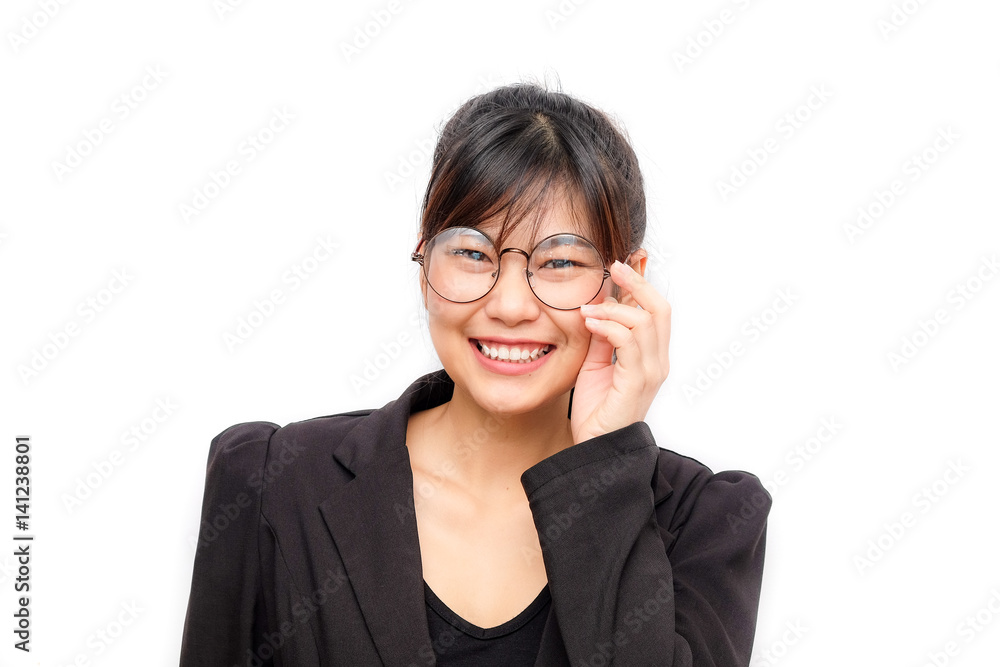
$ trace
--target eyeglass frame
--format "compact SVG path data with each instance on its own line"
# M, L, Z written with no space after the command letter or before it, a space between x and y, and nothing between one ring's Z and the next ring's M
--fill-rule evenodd
M599 294L605 283L611 275L604 258L595 244L585 237L569 232L559 232L548 236L540 240L529 253L519 248L510 247L500 250L497 254L497 267L492 285L483 295L469 301L455 301L440 294L430 281L424 261L425 255L416 251L426 239L420 237L414 251L411 255L411 260L417 262L422 268L427 283L436 294L449 302L461 304L473 303L487 296L495 287L499 280L502 267L502 257L504 253L515 252L525 256L526 264L524 271L526 281L533 295L540 302L547 307L563 311L577 310L591 301ZM601 259L603 272L602 283L593 297L584 304L571 308L558 308L547 303L538 296L531 284L530 279L532 274L529 269L531 256L544 241L558 236L572 236L583 240L596 250L598 255ZM429 240L428 244L445 231L459 227L463 227L478 232L487 239L495 251L496 246L492 238L481 230L471 227L460 226L443 228Z

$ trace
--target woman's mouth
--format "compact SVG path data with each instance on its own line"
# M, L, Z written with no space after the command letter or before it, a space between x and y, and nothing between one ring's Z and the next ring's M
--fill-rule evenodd
M553 347L548 344L542 345L534 344L508 345L490 341L471 339L475 346L484 357L494 360L515 364L528 364L549 353Z

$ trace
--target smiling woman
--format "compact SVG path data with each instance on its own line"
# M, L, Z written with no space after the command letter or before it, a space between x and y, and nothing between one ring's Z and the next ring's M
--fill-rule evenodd
M644 418L669 371L670 305L645 278L645 192L634 151L607 115L564 93L521 83L496 89L465 102L444 127L436 147L414 253L430 335L443 368L415 380L398 398L380 409L347 412L286 425L258 422L234 425L212 440L203 509L206 522L240 498L242 508L210 539L199 539L180 665L659 665L748 665L754 636L770 498L756 477L746 472L714 472L695 460L658 447Z

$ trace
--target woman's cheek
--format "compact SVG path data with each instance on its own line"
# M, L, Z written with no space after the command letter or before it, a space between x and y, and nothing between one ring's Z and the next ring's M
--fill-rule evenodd
M571 355L577 357L581 366L589 349L592 334L585 326L581 317L579 322L575 323L572 332L569 336L569 351Z

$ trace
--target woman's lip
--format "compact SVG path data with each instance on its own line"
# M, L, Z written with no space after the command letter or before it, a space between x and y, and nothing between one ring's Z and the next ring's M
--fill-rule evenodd
M476 339L469 339L470 345L472 352L486 369L498 374L511 376L528 374L536 370L542 366L554 352L554 347L550 348L550 351L534 360L526 363L522 363L494 360L482 354L480 350Z
M490 343L495 343L507 346L524 345L543 347L547 345L551 348L555 348L555 345L550 343L525 339L513 339L500 337L490 338L485 337L483 338L470 338L469 340L474 342L479 341Z

